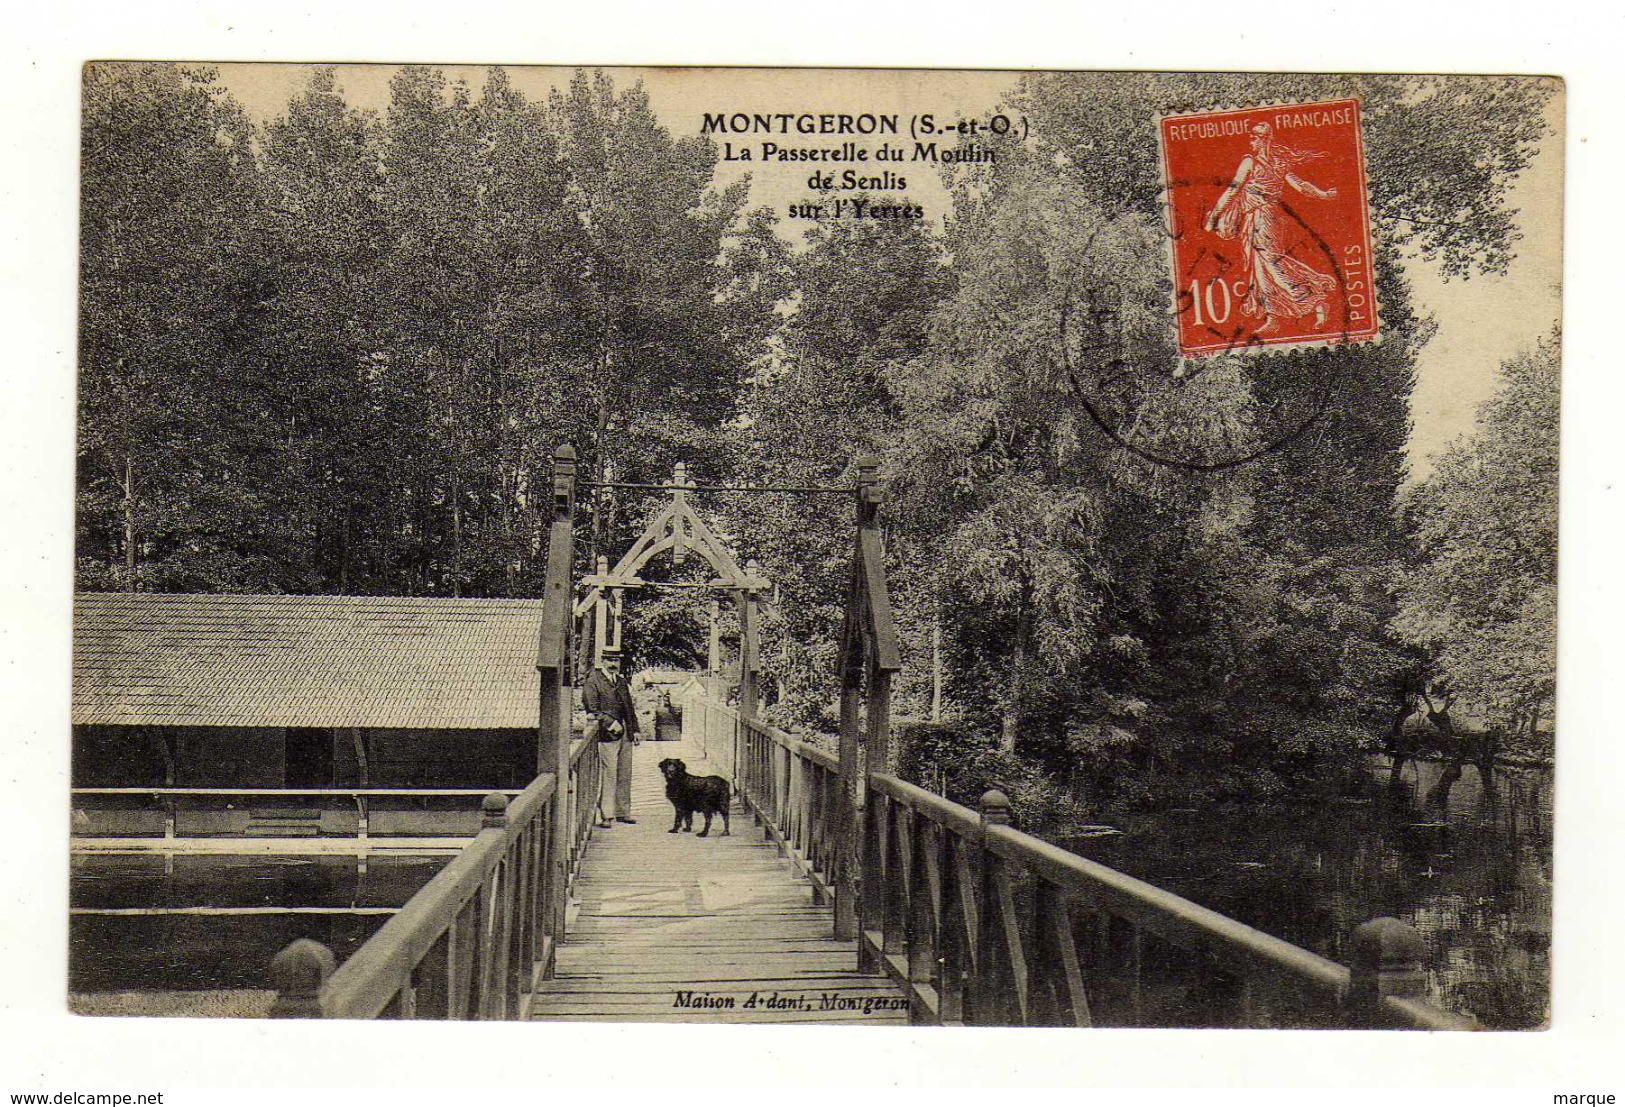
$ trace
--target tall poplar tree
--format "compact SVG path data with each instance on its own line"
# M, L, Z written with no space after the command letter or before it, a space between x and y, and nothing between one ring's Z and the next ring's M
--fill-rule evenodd
M263 581L266 550L258 524L256 462L233 447L234 436L254 432L254 414L234 402L264 281L258 247L264 207L252 153L252 127L211 71L154 64L99 63L85 67L82 140L79 485L78 567L85 586L131 590L248 589Z

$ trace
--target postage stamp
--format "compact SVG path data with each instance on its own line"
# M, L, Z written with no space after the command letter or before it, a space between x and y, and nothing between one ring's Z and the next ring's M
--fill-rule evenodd
M1359 101L1348 99L1166 116L1159 119L1159 139L1168 209L1171 276L1180 353L1193 358L1241 350L1340 345L1379 339L1380 330L1373 280L1371 234Z

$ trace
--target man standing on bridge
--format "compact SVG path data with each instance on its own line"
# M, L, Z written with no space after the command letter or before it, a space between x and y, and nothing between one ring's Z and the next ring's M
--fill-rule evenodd
M599 828L611 828L610 813L613 809L615 821L627 824L636 823L630 813L633 754L632 749L638 742L639 725L629 683L620 671L619 651L606 649L583 684L582 708L596 725L598 754L600 761L600 785L598 801Z

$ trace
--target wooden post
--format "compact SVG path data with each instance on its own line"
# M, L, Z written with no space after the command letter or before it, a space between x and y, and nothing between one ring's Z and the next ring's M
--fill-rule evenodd
M896 892L886 884L893 875L886 871L886 818L890 805L868 795L867 784L870 774L889 772L890 674L879 668L870 650L868 656L864 743L865 763L861 790L863 818L862 823L862 898L859 909L861 926L867 930L886 931L887 897ZM878 964L864 964L860 945L860 970L878 970Z
M713 598L709 605L709 637L708 672L713 677L717 677L722 671L720 628L720 602ZM715 694L714 686L707 689L708 693Z
M597 597L593 606L593 650L592 659L595 666L601 663L605 649L611 644L610 622L612 617L608 589L602 586L597 589ZM595 572L597 577L601 579L608 576L609 566L607 557L601 554L596 561Z
M862 794L859 767L861 671L853 672L861 663L861 658L849 658L844 660L840 677L840 716L839 749L840 808L834 865L835 915L834 934L837 939L850 940L858 937L858 910L855 871L861 847ZM848 619L861 618L861 613L854 613L855 600L848 607Z
M325 944L309 939L296 939L273 958L270 967L270 975L277 995L270 1012L271 1018L323 1018L319 998L320 989L336 969L336 956Z
M890 773L889 761L891 682L891 674L871 662L868 675L868 690L865 723L865 762L867 773Z
M1002 923L997 882L999 858L986 847L988 827L1010 825L1010 801L1001 790L993 789L984 793L978 804L981 825L980 858L980 925L977 936L976 975L972 990L972 1021L977 1025L1010 1025L1016 1022L1010 1017L1014 997L1000 987L1005 984L994 970L994 965L1001 961L1009 968L1009 958L1001 952L1000 932ZM1015 983L1011 981L1008 989L1013 992Z
M939 978L939 935L934 922L943 905L938 901L933 907L934 893L942 888L940 829L928 819L914 811L904 811L902 817L910 821L909 871L903 876L910 888L906 906L905 927L911 1025L934 1024L942 1017L942 989ZM923 991L936 985L937 1009L932 1012L923 1001Z
M167 789L176 787L177 773L177 755L164 731L158 730L150 730L162 758L164 767L164 787ZM158 796L164 815L164 838L171 839L176 838L176 804L175 797L171 795ZM166 875L170 870L174 855L166 854Z
M487 955L489 962L488 989L485 993L487 1002L482 1017L504 1020L511 1016L512 987L511 942L517 904L513 893L517 876L510 853L506 855L486 879L485 891L492 910L489 937L481 937L488 942ZM508 797L494 791L482 799L482 832L506 829Z
M842 637L840 664L840 769L843 807L838 855L835 936L844 939L858 937L860 909L859 869L865 855L865 771L859 767L860 711L867 711L870 743L868 766L885 765L889 732L889 670L895 667L894 632L884 582L871 579L880 544L878 458L863 457L856 460L855 519L857 532Z
M565 794L569 775L573 699L571 655L573 530L576 495L576 459L574 449L566 444L555 451L553 499L537 667L540 674L537 774L554 773L556 784L555 802L551 806L545 873L546 903L543 931L554 949L563 938L572 840L569 804L559 799Z
M673 543L671 553L673 565L680 566L685 563L688 550L688 538L686 525L679 514L673 520L671 531ZM672 498L674 504L679 505L686 503L686 494L683 490L692 484L687 478L685 462L678 461L674 467L671 487L673 488Z
M362 788L370 787L371 782L370 767L366 740L362 728L351 726L348 730L357 763L357 776L358 786Z
M1379 917L1356 927L1350 942L1350 989L1348 999L1353 1024L1362 1027L1386 1026L1391 1023L1382 1013L1381 1000L1386 996L1425 1000L1428 994L1428 979L1424 964L1426 949L1423 939L1414 927L1394 917Z
M739 710L742 717L753 718L757 716L758 702L756 678L758 646L757 609L758 600L754 592L741 589L738 594L740 629L739 672Z
M357 763L357 787L364 789L370 786L370 769L365 739L361 728L357 727L347 728L353 750ZM358 795L355 799L358 813L358 821L357 834L358 840L366 840L369 832L369 807L366 797Z

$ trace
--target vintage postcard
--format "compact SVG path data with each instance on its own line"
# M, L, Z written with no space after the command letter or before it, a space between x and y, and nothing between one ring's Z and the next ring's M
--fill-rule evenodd
M1550 1022L1563 91L1556 78L1497 75L584 68L93 61L83 69L68 997L79 1015L896 1025L1542 1030Z

